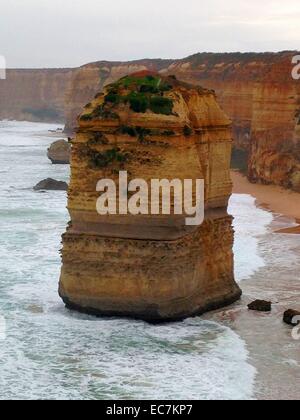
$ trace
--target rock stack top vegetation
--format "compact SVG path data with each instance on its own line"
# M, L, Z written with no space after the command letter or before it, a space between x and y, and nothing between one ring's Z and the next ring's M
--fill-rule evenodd
M116 107L120 110L129 109L136 113L151 113L170 116L170 115L177 116L174 110L174 99L171 93L173 89L180 86L188 89L192 86L182 82L178 82L175 76L163 77L157 73L148 71L142 71L122 78L116 82L109 85L105 88L104 92L95 96L95 101L86 105L85 111L80 117L82 121L90 121L99 118L118 118L118 116L114 111ZM200 87L192 87L200 92L206 91Z

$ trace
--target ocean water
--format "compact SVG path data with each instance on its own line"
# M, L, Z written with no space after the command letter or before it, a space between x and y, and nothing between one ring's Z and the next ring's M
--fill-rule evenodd
M235 255L235 276L238 282L248 279L260 269L265 266L265 260L259 249L260 238L267 233L267 231L271 229L271 224L274 219L272 213L256 207L255 202L255 198L249 195L243 194L233 194L229 203L229 212L234 218L233 224L235 231L234 253Z
M42 179L49 177L67 181L69 176L69 166L52 166L46 156L46 149L55 139L47 130L57 128L57 125L20 122L0 122L0 314L6 325L6 339L0 335L0 399L208 399L250 399L254 394L256 370L250 363L245 343L236 332L224 325L199 318L189 319L183 322L157 326L149 325L143 322L120 319L99 319L67 311L57 295L60 264L61 236L69 219L66 207L66 194L62 192L35 193L31 188ZM248 196L232 196L229 210L235 217L236 240L235 245L236 273L238 281L245 280L264 265L264 260L258 251L258 241L272 220L272 215L255 207L254 200Z

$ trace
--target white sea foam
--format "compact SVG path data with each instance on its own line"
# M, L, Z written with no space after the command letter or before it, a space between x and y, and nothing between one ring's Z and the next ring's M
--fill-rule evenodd
M235 265L235 272L236 280L239 282L248 278L265 265L264 257L259 253L258 246L260 237L266 233L273 219L273 214L255 206L255 198L249 195L233 194L229 203L229 213L234 216L235 241L234 243Z
M197 318L166 325L152 326L142 322L116 319L99 319L70 312L65 309L57 294L57 285L60 268L59 248L61 234L65 229L68 218L66 208L66 195L58 191L39 195L30 188L40 180L49 176L67 181L69 170L67 166L52 166L45 155L46 148L54 138L47 137L47 130L57 126L43 124L0 122L0 166L3 171L0 188L0 251L1 259L0 282L0 313L6 315L7 339L0 342L0 399L45 399L104 399L147 398L162 399L166 398L217 399L250 399L253 394L255 370L249 363L247 350L244 343L236 333L224 326ZM231 208L236 217L237 240L235 246L237 263L240 271L239 278L244 278L247 274L242 272L245 252L255 254L256 233L251 230L251 221L255 219L255 205L245 197L242 203L235 198L231 203ZM245 221L239 214L241 205L245 206L250 218ZM255 270L262 262L258 257L250 271ZM251 236L255 236L253 247L249 248ZM247 249L243 248L247 236Z

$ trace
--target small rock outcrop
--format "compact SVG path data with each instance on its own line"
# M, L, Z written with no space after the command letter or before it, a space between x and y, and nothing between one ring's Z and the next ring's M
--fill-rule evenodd
M286 324L294 326L298 325L300 322L300 312L295 310L289 309L284 313L283 320Z
M255 300L255 301L249 304L248 307L249 310L257 311L262 312L271 312L272 308L272 302L267 301L263 300Z
M48 179L43 180L37 184L34 188L35 191L48 190L63 191L67 191L68 189L68 185L66 182L60 181L55 180L51 178L46 178Z
M64 140L58 140L51 144L50 148L48 149L47 154L48 158L51 160L52 164L70 164L71 147L70 143L68 141Z
M76 137L72 140L71 179L68 203L71 223L63 237L62 266L59 293L68 308L96 315L128 316L154 322L176 320L228 305L240 298L242 292L234 280L233 259L233 238L232 217L227 214L228 201L232 190L230 175L231 136L230 121L218 105L213 91L180 82L173 77L162 77L156 73L142 72L121 79L117 82L108 86L89 103L79 119ZM152 179L185 180L203 179L205 184L205 219L201 226L186 226L185 215L171 214L145 214L131 215L119 214L100 216L95 209L100 194L96 191L97 182L105 177L119 184L119 171L127 171L129 182L140 177L149 184Z

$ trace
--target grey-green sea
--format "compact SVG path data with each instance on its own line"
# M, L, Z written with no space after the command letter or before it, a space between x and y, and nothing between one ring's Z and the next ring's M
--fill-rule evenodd
M32 187L44 178L50 177L65 181L69 180L69 165L52 165L46 155L47 148L58 137L48 130L55 130L59 125L26 122L0 121L0 307L1 325L6 327L5 334L0 334L0 399L227 399L256 399L259 382L258 362L249 350L249 346L238 325L217 313L170 324L154 325L132 320L112 318L102 319L71 312L65 308L57 293L61 264L60 260L61 236L69 219L66 192L35 192ZM234 195L230 202L230 213L235 216L235 260L237 281L244 284L267 265L268 255L262 251L260 242L274 221L273 214L256 207L253 197ZM300 265L299 258L293 262Z

